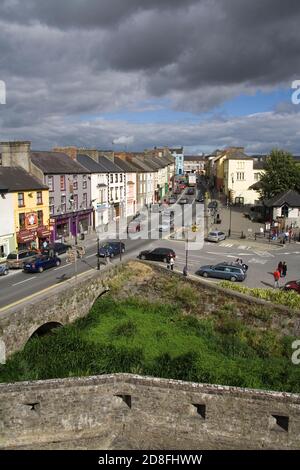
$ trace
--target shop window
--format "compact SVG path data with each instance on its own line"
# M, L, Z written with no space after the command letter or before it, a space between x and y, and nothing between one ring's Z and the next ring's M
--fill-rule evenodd
M6 245L0 245L0 258L3 258L7 256L7 250L6 252L7 248Z
M41 205L43 204L42 191L37 191L37 205Z
M20 213L19 216L19 227L20 229L24 229L25 227L25 213Z
M18 207L23 207L25 206L24 199L24 193L18 193Z

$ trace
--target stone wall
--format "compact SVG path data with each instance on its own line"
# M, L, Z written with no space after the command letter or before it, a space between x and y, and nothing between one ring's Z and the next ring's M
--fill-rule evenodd
M49 322L64 325L87 315L98 296L106 291L106 282L111 277L120 269L120 265L108 271L101 272L94 271L79 275L77 281L74 277L68 281L51 288L42 298L37 297L31 302L27 302L22 306L11 309L1 315L0 322L0 342L5 345L6 359L13 353L23 348L34 332L43 325Z
M55 449L247 449L296 449L300 447L300 396L286 393L269 392L214 385L208 385L122 374L102 376L5 384L0 384L0 448Z

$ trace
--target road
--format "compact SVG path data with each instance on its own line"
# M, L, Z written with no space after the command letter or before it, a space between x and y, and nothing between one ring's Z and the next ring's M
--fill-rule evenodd
M286 261L288 266L288 274L286 280L282 284L288 280L300 278L299 266L300 256L300 244L286 245L282 247L271 247L257 243L250 243L246 240L240 241L230 239L217 244L205 242L202 249L189 250L188 257L188 268L189 274L194 274L200 266L207 264L213 264L223 261L231 261L241 257L249 267L247 278L244 284L250 287L273 287L273 273L279 261ZM50 287L58 284L75 276L75 264L66 264L66 255L62 255L62 265L40 273L31 274L16 270L11 270L8 276L0 277L0 312L10 305L21 301ZM160 246L171 247L176 253L175 269L182 271L186 260L185 241L172 241L166 238L166 233L159 234L158 230L155 228L148 231L146 239L139 239L140 234L130 234L132 239L123 240L127 249L123 259L135 259L142 249L150 249ZM93 269L97 270L97 260L96 253L97 249L96 238L90 244L82 260L76 262L77 274ZM119 263L119 257L112 260L112 265ZM101 268L103 269L105 263L101 258ZM190 203L195 197L189 197ZM188 212L192 210L189 204ZM214 279L210 282L219 282Z

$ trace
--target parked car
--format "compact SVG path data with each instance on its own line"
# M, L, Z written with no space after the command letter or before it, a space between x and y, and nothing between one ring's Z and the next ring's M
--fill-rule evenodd
M176 256L175 251L169 248L156 248L152 250L145 250L141 252L140 251L139 257L140 259L145 260L162 261L166 263L168 259L169 255L176 259Z
M112 258L115 256L125 252L125 244L121 242L108 242L103 244L99 247L99 251L98 255L101 257L108 257Z
M193 188L190 188L188 189L186 194L189 195L194 195L195 192Z
M218 231L210 231L207 237L208 242L209 241L216 242L216 243L218 242L226 239L226 236L224 232Z
M208 277L218 278L220 279L229 280L233 282L238 281L244 281L246 277L246 273L242 267L234 266L229 264L221 263L216 265L207 265L200 267L196 274L207 278Z
M7 275L9 273L9 269L6 263L2 264L0 264L0 276L3 275Z
M47 248L43 248L41 251L42 254L49 254L51 250L56 256L59 255L63 254L67 252L69 248L71 248L73 247L69 244L64 243L60 242L56 242L52 244L50 244Z
M25 272L29 272L33 273L37 272L41 273L45 270L53 267L57 267L60 266L61 262L60 258L56 256L50 257L47 255L40 254L42 255L35 256L37 257L33 260L29 262L25 262L23 266L23 271Z
M172 195L169 199L169 204L175 204L177 200L177 198L173 196Z
M288 282L284 285L283 289L289 291L287 290L291 290L295 291L300 294L300 280L293 280Z
M37 250L20 250L18 251L14 251L10 253L7 257L6 263L9 268L22 268L24 263L25 262L29 262L33 260L38 254Z
M188 199L184 197L183 197L177 202L180 204L187 204L188 203Z
M210 209L217 209L218 207L218 202L215 200L211 200L213 201L209 202L208 207Z

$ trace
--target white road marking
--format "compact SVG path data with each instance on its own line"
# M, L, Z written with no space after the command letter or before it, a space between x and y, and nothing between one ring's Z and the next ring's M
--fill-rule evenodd
M276 256L266 251L260 251L256 250L258 251L253 250L253 254L254 253L259 256L264 257L274 257Z
M66 267L67 266L69 266L76 263L68 263L68 264L55 268L54 271L62 269Z
M30 281L36 278L36 276L32 277L31 277L27 279L16 283L11 286L16 286L23 283Z
M90 254L92 255L85 256L85 259L91 258L92 257L96 257L97 256L96 252L95 254Z
M250 263L257 264L263 264L267 263L267 260L263 259L253 258L247 261Z

